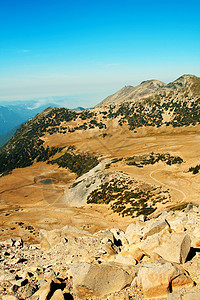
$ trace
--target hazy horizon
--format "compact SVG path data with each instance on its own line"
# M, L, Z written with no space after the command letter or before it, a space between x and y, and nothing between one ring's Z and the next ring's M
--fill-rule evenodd
M1 3L1 9L2 15L0 21L1 32L0 37L0 101L7 103L12 100L29 99L37 97L50 97L82 95L90 95L81 106L90 106L95 104L126 85L137 85L142 81L150 79L157 79L167 83L174 80L184 74L192 74L200 77L200 41L199 36L200 26L199 13L200 5L199 1L191 0L189 4L185 1L168 1L167 5L159 0L138 2L133 0L88 1L79 0L72 2L67 0L53 1L55 0L32 1L18 0L20 1L8 0Z

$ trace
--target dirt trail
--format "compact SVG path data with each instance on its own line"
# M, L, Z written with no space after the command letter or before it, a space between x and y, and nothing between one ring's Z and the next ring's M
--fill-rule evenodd
M160 184L158 185L164 186L166 187L174 190L177 191L182 194L183 198L181 202L184 202L187 197L185 193L181 190L172 186L173 185L169 185L164 183L152 176L152 175L161 171L165 171L162 169L157 170L151 171L149 175L151 179L152 179L156 182Z

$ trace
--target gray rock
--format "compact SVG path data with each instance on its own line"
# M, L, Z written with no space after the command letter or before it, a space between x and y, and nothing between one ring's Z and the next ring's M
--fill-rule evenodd
M29 285L27 289L23 292L22 297L26 299L30 297L35 293L36 293L36 292L38 289L38 287L34 285Z

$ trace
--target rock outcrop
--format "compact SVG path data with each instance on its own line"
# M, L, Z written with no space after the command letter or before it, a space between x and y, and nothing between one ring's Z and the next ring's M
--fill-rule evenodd
M172 300L181 299L198 299L200 291L200 259L198 255L200 249L191 247L197 243L200 216L198 210L194 209L185 212L165 213L156 218L139 220L129 225L125 233L119 228L102 230L93 234L87 231L70 226L50 231L41 230L40 235L40 245L27 245L19 238L8 240L0 243L0 294L3 299L52 299L100 299L104 300L108 299L117 300L162 298Z

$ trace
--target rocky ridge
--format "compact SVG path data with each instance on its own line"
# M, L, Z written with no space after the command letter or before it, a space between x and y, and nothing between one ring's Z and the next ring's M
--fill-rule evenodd
M174 81L167 84L158 80L149 80L141 82L142 83L135 87L129 85L124 87L113 95L109 96L99 103L96 107L100 107L108 105L118 105L125 102L133 102L160 94L164 94L171 97L174 92L186 92L186 90L192 94L195 89L196 91L196 85L200 85L199 84L199 78L193 75L183 75ZM197 83L198 80L198 84Z
M190 205L183 211L164 212L156 218L149 219L143 215L128 226L125 232L116 228L92 233L70 226L50 231L40 230L40 244L32 245L24 245L22 239L18 238L8 240L0 243L0 291L1 299L108 299L112 300L143 299L152 299L152 298L173 300L199 299L200 295L200 232L199 228L200 212L198 207Z

